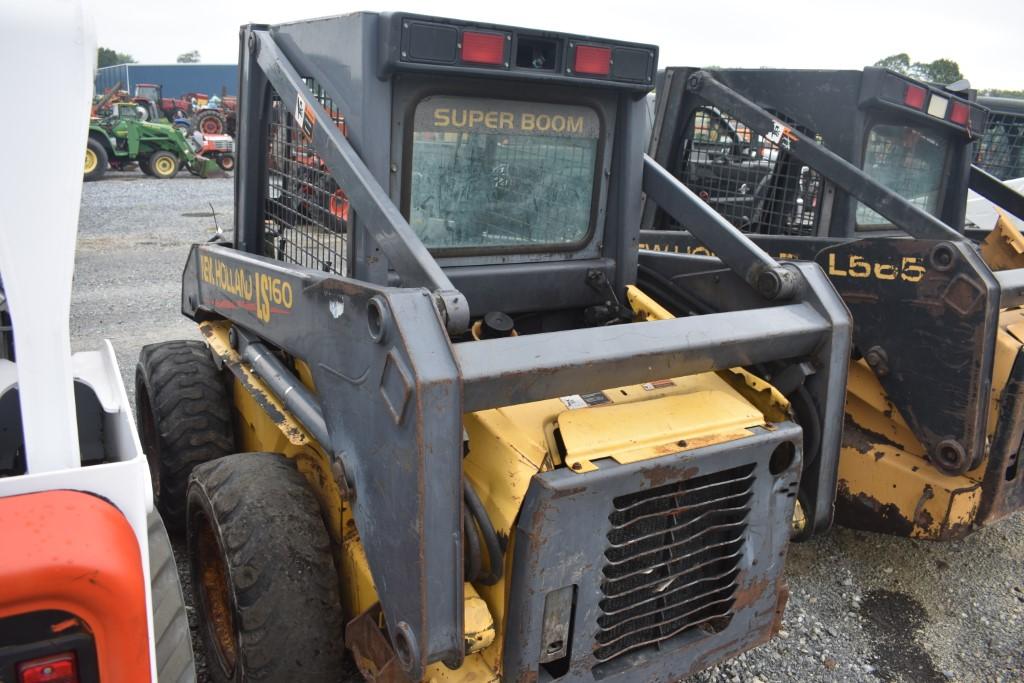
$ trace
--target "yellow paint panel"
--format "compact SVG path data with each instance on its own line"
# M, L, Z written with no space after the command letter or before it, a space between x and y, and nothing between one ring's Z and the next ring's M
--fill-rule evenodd
M973 523L981 497L981 485L965 476L951 477L940 474L924 460L886 444L873 444L866 453L846 445L842 450L839 469L840 488L853 497L864 495L880 506L893 505L904 520L913 521L911 536L924 539L940 540L949 530Z
M998 218L993 230L989 234L981 245L980 252L986 263L995 271L1014 269L1024 267L1024 237L1020 232L1001 210L997 209Z
M745 437L749 435L748 428L765 425L764 416L750 404L735 395L721 391L700 391L692 393L666 396L636 403L625 403L563 412L557 419L566 452L566 461L574 471L583 472L596 469L592 461L609 456L620 463L627 463Z

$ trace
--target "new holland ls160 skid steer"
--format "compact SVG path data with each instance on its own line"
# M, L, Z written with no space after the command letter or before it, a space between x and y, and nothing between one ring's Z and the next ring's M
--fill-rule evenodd
M858 71L725 70L671 68L663 73L650 149L654 158L770 254L816 261L825 270L853 313L855 356L851 364L836 509L838 522L851 527L928 539L953 539L1024 507L1024 473L1019 466L1024 420L1024 238L1005 220L993 232L964 227L968 188L1018 217L1024 216L1024 198L970 162L988 113L964 82L943 89L877 67ZM687 227L649 201L644 216L643 246L655 251L708 253Z
M816 264L778 264L643 155L645 98L655 81L657 49L648 45L406 14L363 13L289 24L243 27L234 241L192 247L183 276L182 313L198 322L206 341L147 346L139 362L138 396L144 441L159 473L159 507L188 534L193 580L215 680L337 680L344 645L370 680L671 681L762 643L778 628L787 593L782 572L797 496L809 531L830 525L851 329L847 310ZM678 213L699 217L694 230L722 259L638 253L641 191ZM636 287L638 268L660 283L657 293Z

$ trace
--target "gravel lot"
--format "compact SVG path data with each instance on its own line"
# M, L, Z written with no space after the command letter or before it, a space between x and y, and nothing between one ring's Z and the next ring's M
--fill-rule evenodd
M924 543L835 528L825 537L792 548L786 565L792 594L781 634L770 644L691 679L710 682L771 681L1023 681L1024 672L1024 514L980 531L962 542L946 544ZM112 173L105 180L84 185L71 323L74 348L98 348L105 337L115 343L129 395L133 393L134 366L141 346L155 341L198 336L190 322L179 316L180 275L190 243L206 240L215 233L213 213L222 227L231 227L232 187L231 179L198 179L184 175L170 181L152 180L139 173Z

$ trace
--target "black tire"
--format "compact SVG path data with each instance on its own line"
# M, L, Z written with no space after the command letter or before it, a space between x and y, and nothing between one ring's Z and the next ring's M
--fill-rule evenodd
M196 679L195 661L185 604L170 542L160 515L154 510L148 517L148 539L155 642L158 679L160 683L194 683Z
M149 165L148 158L144 157L140 157L138 160L138 167L145 175L149 176L153 176L154 174L150 166Z
M304 683L335 682L341 679L344 654L343 625L337 573L333 562L330 541L316 498L292 462L280 455L267 453L238 453L195 468L188 491L188 538L190 567L199 627L207 655L207 672L216 683L299 681Z
M147 161L153 176L159 179L169 179L174 178L177 174L180 166L178 157L173 153L163 150L159 150L150 155Z
M206 345L199 341L171 341L143 347L136 370L135 399L139 434L149 463L156 505L171 533L184 532L188 480L194 467L235 452L231 407L226 387Z
M195 118L192 129L201 131L204 135L223 134L227 128L224 116L216 110L205 110Z
M84 171L84 181L93 181L98 180L104 176L109 166L109 160L105 147L97 140L91 137L87 139L86 162L86 170L89 167L90 155L95 156L95 164L91 170Z
M217 163L222 170L226 172L230 172L234 170L235 166L235 159L233 154L225 154L217 157Z

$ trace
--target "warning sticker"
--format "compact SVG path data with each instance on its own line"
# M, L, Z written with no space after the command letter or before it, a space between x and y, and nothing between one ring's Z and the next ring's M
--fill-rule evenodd
M641 387L646 391L651 391L657 389L662 389L674 386L676 386L672 379L664 379L642 384Z
M776 144L779 144L780 140L790 131L785 125L778 121L773 121L773 126L772 131L765 135L766 139Z
M301 128L303 136L308 140L312 141L315 123L315 115L300 93L297 97L295 116L296 124Z
M596 392L559 397L562 402L568 409L573 410L609 403L610 399L601 391Z

